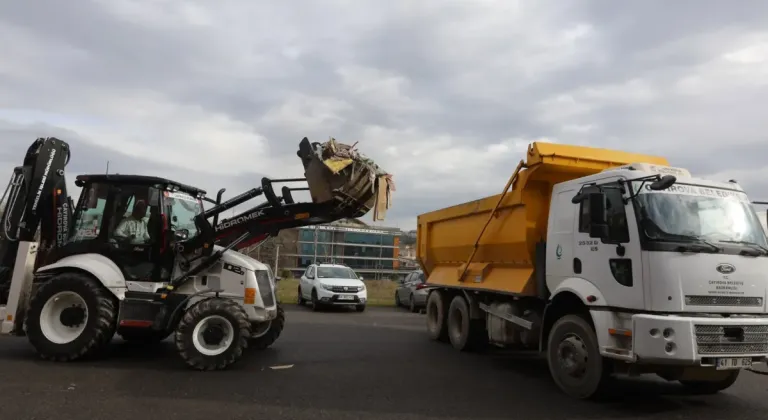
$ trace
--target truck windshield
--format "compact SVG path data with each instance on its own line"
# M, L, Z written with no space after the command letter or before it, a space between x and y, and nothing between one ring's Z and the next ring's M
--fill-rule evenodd
M318 267L317 272L317 278L326 278L349 279L357 279L357 277L353 270L343 267Z
M757 246L763 248L768 247L765 233L746 194L737 191L682 184L676 184L665 191L651 191L644 189L636 198L641 229L650 240L659 240L704 239L704 240Z

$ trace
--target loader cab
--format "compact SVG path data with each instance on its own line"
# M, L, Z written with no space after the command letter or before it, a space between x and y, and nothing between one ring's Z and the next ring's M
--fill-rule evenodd
M85 175L77 177L76 184L83 188L75 210L67 244L55 253L55 261L72 254L97 253L107 257L117 264L128 281L143 282L164 282L170 279L174 265L174 247L195 238L199 233L193 217L203 211L202 198L204 191L162 178L131 175Z

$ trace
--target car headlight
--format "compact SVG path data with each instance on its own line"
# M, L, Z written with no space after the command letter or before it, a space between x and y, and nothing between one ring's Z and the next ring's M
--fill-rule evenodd
M333 287L332 285L322 284L321 287L326 290L328 291L332 291Z
M360 286L358 287L358 291L365 291L366 289L365 285Z

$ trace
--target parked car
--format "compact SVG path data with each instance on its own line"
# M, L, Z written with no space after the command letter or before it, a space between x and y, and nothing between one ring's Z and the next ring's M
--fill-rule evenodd
M342 264L311 264L302 275L298 288L298 304L303 305L311 301L313 310L317 310L324 306L333 306L337 305L354 306L358 312L362 312L366 309L367 293L366 286L352 269Z
M417 270L406 275L406 277L400 281L399 287L396 289L395 298L396 306L401 307L405 306L409 308L411 312L418 312L426 307L426 301L428 293L428 289L425 284L426 280L424 274L421 270Z

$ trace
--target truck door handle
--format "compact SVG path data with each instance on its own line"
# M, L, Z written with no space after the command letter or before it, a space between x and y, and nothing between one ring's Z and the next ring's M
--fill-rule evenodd
M573 261L573 270L575 274L580 274L582 271L582 264L580 259L578 258L574 258Z

